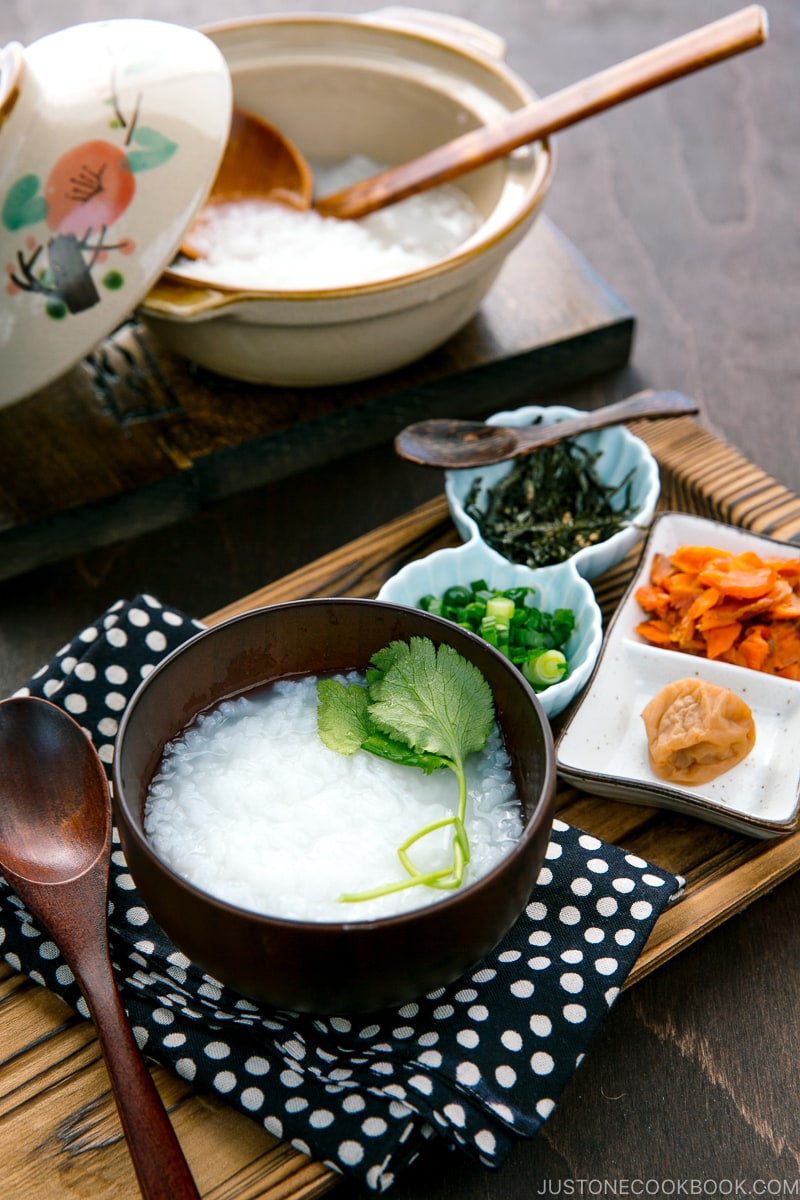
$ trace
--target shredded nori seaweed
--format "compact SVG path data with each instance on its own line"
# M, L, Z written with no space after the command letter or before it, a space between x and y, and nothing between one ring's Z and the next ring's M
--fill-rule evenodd
M635 510L631 502L633 469L614 487L600 480L596 465L603 451L592 452L579 441L568 439L540 449L515 461L510 471L487 492L484 512L476 506L482 480L476 477L465 502L465 510L476 522L485 541L507 559L533 567L540 567L563 561L579 550L606 540L626 524Z

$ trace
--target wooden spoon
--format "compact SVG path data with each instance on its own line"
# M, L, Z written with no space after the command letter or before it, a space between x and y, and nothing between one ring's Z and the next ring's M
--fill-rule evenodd
M111 838L111 807L105 772L91 742L73 719L49 701L21 696L0 702L0 870L41 927L47 930L73 972L90 1009L111 1079L114 1094L142 1193L146 1200L199 1200L199 1194L167 1114L127 1020L113 976L108 949L106 920Z
M234 106L226 147L210 194L184 239L180 251L187 257L195 259L204 256L195 239L200 234L213 206L255 199L283 204L301 210L308 210L311 206L313 187L313 175L310 167L299 149L265 119Z
M699 407L694 400L678 392L646 390L627 399L591 412L549 424L507 427L472 421L449 419L431 419L409 425L398 434L394 443L397 453L402 457L422 466L458 469L486 466L528 454L540 448L568 438L635 419L672 417L696 413Z
M459 176L526 145L653 89L763 43L767 39L768 17L761 5L752 5L600 72L511 113L498 122L475 129L411 161L390 169L312 202L316 211L325 216L354 219ZM306 195L302 155L277 131L268 127L235 134L207 203L217 204L243 198L285 200L300 209L311 207L310 191ZM235 128L246 130L251 119L264 126L260 119L237 110ZM199 256L189 233L182 249L192 257Z

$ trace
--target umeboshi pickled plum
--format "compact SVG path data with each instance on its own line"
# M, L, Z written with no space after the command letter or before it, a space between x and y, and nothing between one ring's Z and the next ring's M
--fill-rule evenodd
M641 715L645 725L651 766L657 776L666 781L691 786L709 782L744 760L753 748L756 738L755 723L749 706L732 691L698 678L684 678L666 685L645 707Z

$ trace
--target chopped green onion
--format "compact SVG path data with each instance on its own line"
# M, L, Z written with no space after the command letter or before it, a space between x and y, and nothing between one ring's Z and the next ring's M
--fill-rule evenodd
M508 626L515 611L515 606L514 601L507 597L502 595L496 595L486 602L486 611L487 617L494 617L498 626L503 625Z
M541 690L558 682L565 677L567 670L567 661L563 653L558 650L545 650L527 660L522 667L522 673L535 690Z
M440 598L429 594L421 598L418 603L420 608L444 617L477 634L508 657L539 692L568 675L568 661L565 649L575 629L575 615L571 609L561 608L549 613L537 607L537 592L534 587L521 585L504 590L489 588L483 579L474 581L469 586L451 585Z
M471 591L464 586L456 585L448 588L443 594L442 599L444 606L459 609L471 601Z
M442 612L443 605L441 600L433 595L426 595L420 599L419 604L423 610L433 615L440 616Z

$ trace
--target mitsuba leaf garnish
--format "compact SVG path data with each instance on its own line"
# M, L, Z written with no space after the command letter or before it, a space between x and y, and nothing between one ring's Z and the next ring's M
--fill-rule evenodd
M454 772L458 785L458 800L455 814L417 830L397 850L406 876L365 892L341 895L342 902L357 902L419 885L451 890L460 887L469 857L469 845L464 822L467 798L465 763L470 754L483 750L494 722L494 705L491 689L478 668L445 643L437 648L429 638L412 637L409 642L395 641L373 656L364 684L325 679L318 682L318 727L321 739L331 750L350 755L361 749L400 764L418 767L428 773L446 766ZM422 872L413 864L408 850L429 833L449 825L453 828L452 863L436 871Z
M406 742L394 739L376 727L369 716L369 695L366 687L357 683L345 684L333 679L318 681L318 728L322 741L331 749L348 756L360 749L366 749L378 756L399 763L418 766L428 773L447 764L434 754L420 754Z

